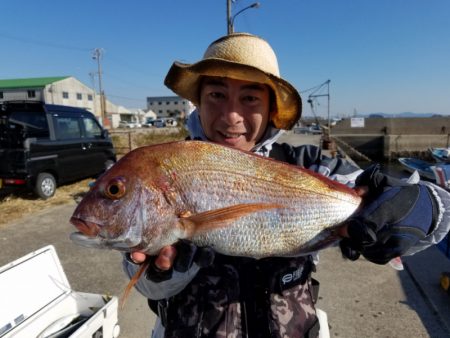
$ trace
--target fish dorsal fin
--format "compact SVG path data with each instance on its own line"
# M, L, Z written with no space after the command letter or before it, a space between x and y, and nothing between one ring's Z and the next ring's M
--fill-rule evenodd
M214 229L225 227L237 219L246 215L260 211L265 210L281 208L285 208L282 205L273 203L250 203L246 204L239 204L227 207L207 211L186 217L180 217L180 224L186 239L199 233L208 231Z

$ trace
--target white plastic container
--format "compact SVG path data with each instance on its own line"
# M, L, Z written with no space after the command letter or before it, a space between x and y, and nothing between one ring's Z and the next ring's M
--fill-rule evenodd
M0 268L0 337L23 337L56 338L62 336L65 329L65 337L94 337L115 338L119 336L120 330L117 313L118 303L118 297L72 291L54 247L50 245L29 254Z

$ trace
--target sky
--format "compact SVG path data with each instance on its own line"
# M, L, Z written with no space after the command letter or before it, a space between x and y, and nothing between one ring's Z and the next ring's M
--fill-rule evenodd
M304 105L304 116L315 114L326 117L328 109L332 116L350 116L356 113L386 113L397 114L402 112L450 114L450 0L259 0L260 7L247 9L234 18L235 31L251 33L262 37L270 43L277 54L281 75L300 91ZM101 48L102 85L108 99L114 103L130 108L145 108L147 96L174 95L162 82L173 61L192 63L200 60L206 48L211 42L227 33L227 0L84 0L8 1L4 0L1 7L0 34L0 79L58 76L73 76L88 86L98 88L97 61L92 58L94 48ZM251 0L233 0L232 15L255 2ZM326 95L312 98L312 108L308 101L309 95ZM329 89L324 83L330 79Z

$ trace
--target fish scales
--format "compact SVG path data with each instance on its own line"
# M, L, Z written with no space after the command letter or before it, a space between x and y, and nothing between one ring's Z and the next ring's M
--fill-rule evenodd
M237 193L241 199L252 200L259 196L264 197L269 192L273 190L275 194L268 196L271 198L276 197L283 201L283 193L286 199L292 198L293 194L298 193L299 186L310 191L301 191L302 194L317 193L317 186L318 181L309 177L299 176L296 170L293 176L291 172L284 172L292 175L278 174L269 167L258 166L258 160L253 163L246 158L240 163L236 163L235 157L225 156L219 160L220 166L211 167L211 160L217 162L217 158L211 158L208 156L206 160L190 160L186 161L187 165L183 167L177 163L172 163L171 167L180 167L179 172L187 177L178 181L189 185L181 188L182 191L187 191L193 194L202 194L202 192L210 196L218 196L218 199L222 200L222 193L230 194ZM262 176L265 171L266 177ZM284 190L280 190L281 185ZM338 193L335 198L339 198ZM190 185L191 181L195 184ZM252 155L249 159L253 159ZM224 192L224 185L226 189Z
M96 237L102 237L104 246L115 247L104 238L112 242L113 237L106 229L113 226L106 223L122 215L104 202L100 203L102 189L115 177L124 177L128 189L146 196L140 201L133 200L140 208L130 204L131 199L116 200L110 205L131 210L145 209L146 216L141 216L140 224L116 225L115 236L120 228L129 227L127 236L142 237L131 242L135 245L128 250L141 250L154 254L163 246L183 236L183 231L177 228L178 220L185 215L195 215L236 205L256 204L281 206L248 213L225 222L223 226L193 233L188 239L201 246L208 245L225 254L259 258L269 256L286 256L302 254L318 248L335 235L333 229L350 216L359 205L360 199L352 190L328 179L300 168L245 152L211 143L195 141L185 141L140 148L128 154L103 176L89 194L95 195L90 202L100 204L116 217L90 210L89 219L100 225ZM82 207L74 213L74 218L82 219L89 208ZM128 218L136 222L139 218L134 215ZM154 205L143 205L150 200Z

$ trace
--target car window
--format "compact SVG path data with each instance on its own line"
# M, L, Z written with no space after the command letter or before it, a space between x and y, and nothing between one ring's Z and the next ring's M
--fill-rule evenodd
M55 117L55 122L56 136L58 140L76 139L81 137L81 133L80 126L78 122L79 119L75 117L60 117Z
M9 118L9 122L13 124L17 124L26 128L28 137L48 137L49 133L48 126L45 113L37 111L13 111Z
M93 119L92 118L84 117L83 120L84 127L87 139L88 138L100 138L102 134L102 131L100 127L97 122Z

